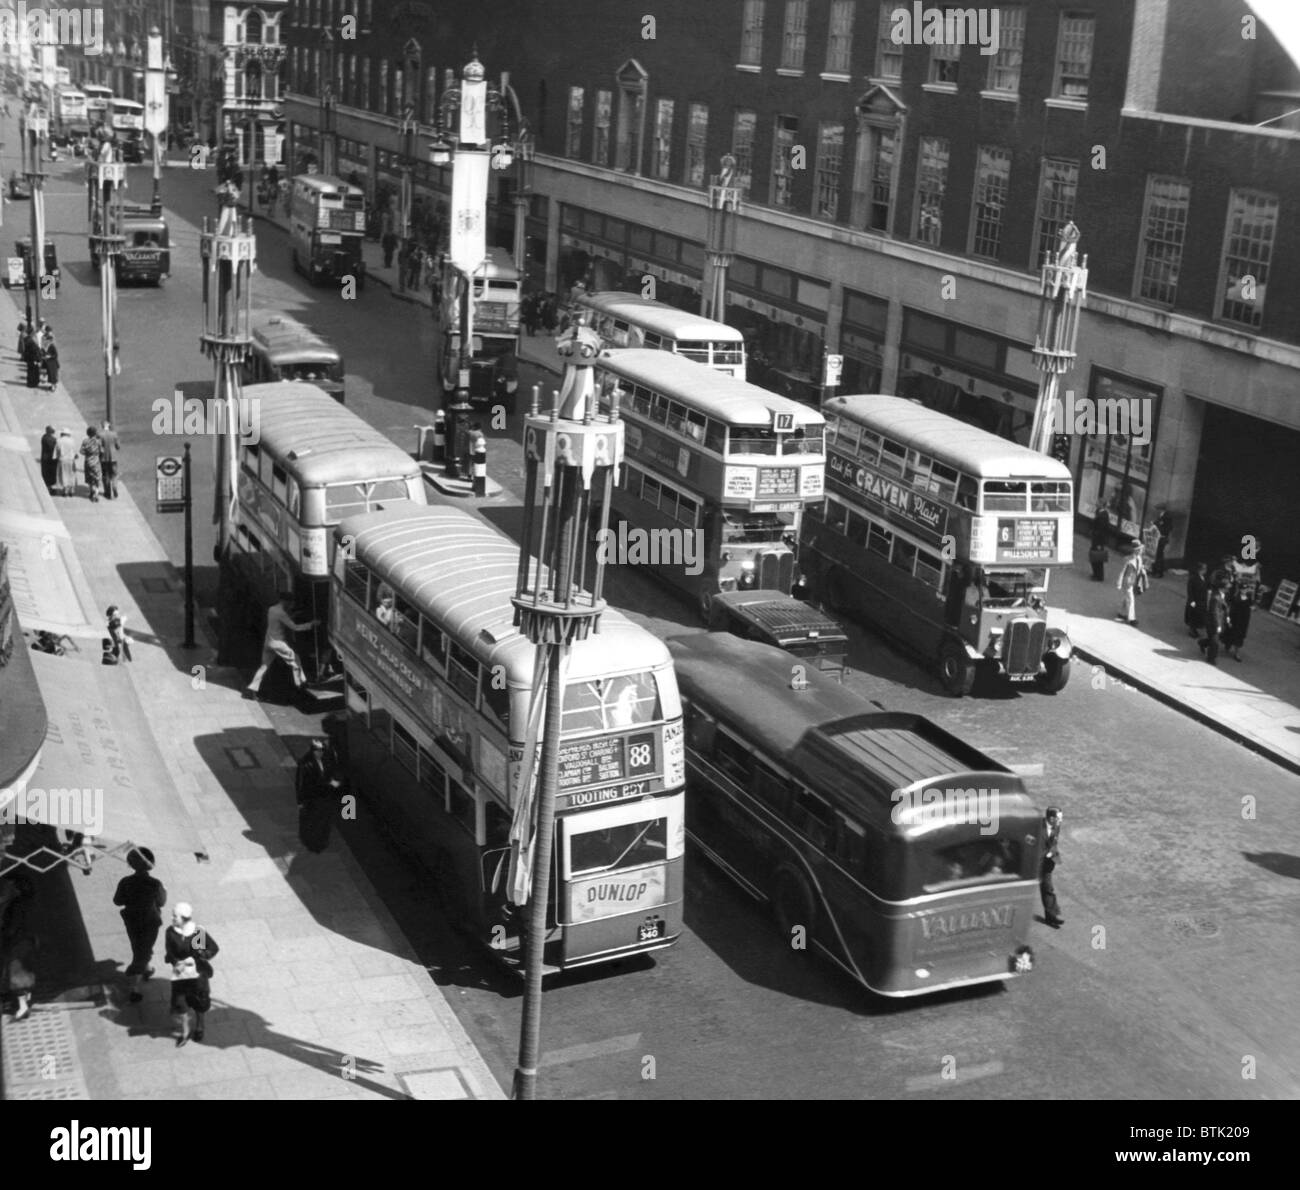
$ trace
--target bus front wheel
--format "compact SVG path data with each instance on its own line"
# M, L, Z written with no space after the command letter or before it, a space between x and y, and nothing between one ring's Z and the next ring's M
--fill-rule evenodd
M786 871L779 876L773 903L773 912L777 928L788 942L793 941L795 929L804 930L803 942L806 949L807 940L813 931L815 908L812 894L803 878L792 871Z
M956 698L969 694L973 686L976 673L976 668L963 646L953 641L946 641L941 648L939 659L939 676L945 691Z
M1057 653L1049 653L1044 658L1044 665L1043 672L1038 675L1036 679L1039 689L1045 693L1054 694L1060 691L1067 685L1070 674L1069 660L1061 658Z

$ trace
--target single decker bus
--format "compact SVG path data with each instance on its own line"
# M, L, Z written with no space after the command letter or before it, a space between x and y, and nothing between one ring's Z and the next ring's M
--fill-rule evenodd
M745 340L741 330L633 293L618 291L604 291L580 296L576 301L580 311L586 311L588 323L600 337L603 346L616 348L639 347L671 352L741 380L746 380Z
M763 588L790 594L795 581L794 543L801 513L823 497L825 464L824 417L817 410L668 352L645 348L602 350L595 363L602 410L611 408L616 387L626 428L625 463L611 499L614 516L664 546L647 562L654 573L695 598L706 621L714 593ZM626 532L611 519L611 542Z
M344 363L338 350L304 324L281 312L253 311L249 350L243 366L244 383L252 384L292 381L305 381L317 385L342 404L345 396Z
M878 711L874 705L819 673L808 672L792 683L792 658L781 650L721 633L677 637L669 641L683 700L686 732L688 838L744 890L771 909L787 946L800 929L810 949L833 962L861 985L885 997L911 997L967 985L1009 980L1032 969L1034 958L1028 939L1038 891L1043 819L1015 773L919 715Z
M1053 693L1067 685L1072 647L1064 630L1048 624L1046 599L1051 569L1073 562L1073 486L1069 469L1058 461L909 400L887 395L836 396L825 403L828 455L826 500L803 517L799 562L813 592L833 609L874 625L934 665L945 689L955 697L969 693L981 668Z
M263 632L266 612L281 592L292 591L305 618L319 620L308 647L300 651L310 681L326 678L331 662L327 636L332 528L348 516L397 503L426 504L426 487L417 461L313 383L291 381L245 386L241 395L250 412L247 423L258 430L236 445L237 478L230 547L221 561L222 608L239 608L244 618L229 629L255 635Z
M520 793L537 648L515 627L514 595L520 547L474 516L455 508L406 505L348 518L335 529L333 642L343 663L347 710L346 753L359 795L376 807L395 837L429 868L447 915L509 965L521 970L525 917L510 900L510 829ZM601 614L598 632L572 646L564 685L552 878L544 966L551 972L608 961L671 946L682 932L685 779L680 703L669 653L660 640L609 608Z

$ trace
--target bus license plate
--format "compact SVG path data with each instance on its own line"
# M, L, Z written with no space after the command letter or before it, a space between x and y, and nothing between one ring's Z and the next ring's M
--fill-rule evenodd
M645 942L654 940L663 936L665 923L661 920L655 920L640 924L638 932L638 941Z

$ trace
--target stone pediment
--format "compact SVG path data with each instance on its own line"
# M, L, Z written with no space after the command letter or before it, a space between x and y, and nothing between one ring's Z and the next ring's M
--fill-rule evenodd
M906 114L907 110L906 104L902 100L891 88L883 84L874 84L856 101L855 108L859 115L891 119Z

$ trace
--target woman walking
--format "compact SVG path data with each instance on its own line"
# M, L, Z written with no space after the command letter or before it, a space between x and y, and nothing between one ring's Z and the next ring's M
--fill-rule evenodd
M1194 566L1188 577L1184 618L1190 636L1199 638L1205 627L1205 609L1208 592L1207 569L1206 563L1202 562Z
M36 335L30 331L25 338L23 349L23 358L26 369L26 388L40 388L40 378L42 365L44 357L42 349Z
M147 848L132 849L126 860L134 873L119 881L113 903L121 908L121 915L132 950L132 961L125 971L131 987L130 1002L139 1002L143 998L139 985L153 976L152 957L162 925L161 910L168 896L162 883L150 874L154 864L154 854Z
M165 959L171 967L171 1008L177 1047L185 1046L191 1035L195 1041L203 1041L205 1016L211 1006L209 979L214 972L210 960L219 953L219 947L206 930L196 925L193 919L193 908L187 903L178 903L173 909L172 922L165 932ZM191 1034L188 1015L191 1009L195 1012L195 1023Z
M58 447L59 455L59 483L62 496L74 496L77 490L76 469L77 451L70 429L64 428L59 431Z
M1145 591L1148 579L1142 554L1142 545L1139 539L1133 538L1125 548L1126 558L1117 581L1117 588L1121 593L1121 607L1116 619L1135 627L1138 623L1135 607L1135 597Z
M52 330L49 330L43 350L43 362L50 390L54 390L58 383L60 366L59 359L59 354Z
M1206 604L1205 618L1206 628L1206 637L1198 642L1200 648L1209 663L1216 666L1222 637L1228 626L1228 614L1227 595L1229 580L1220 576L1216 581L1211 582Z
M80 446L80 453L84 458L83 468L90 495L91 502L98 502L100 489L102 485L102 445L98 437L98 430L93 425L87 427L87 433Z
M1253 609L1262 579L1258 556L1248 561L1241 557L1232 559L1232 584L1228 602L1229 627L1223 636L1224 651L1236 661L1241 662L1240 647L1244 645L1249 628Z

